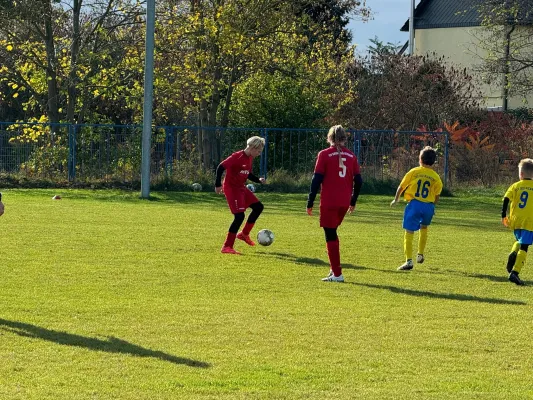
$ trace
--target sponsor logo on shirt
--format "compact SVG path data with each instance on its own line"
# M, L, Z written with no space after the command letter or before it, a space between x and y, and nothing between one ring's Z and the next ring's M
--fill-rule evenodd
M351 157L349 158L353 158L355 156L351 154L346 152L341 152L341 155ZM328 154L329 157L336 156L340 155L339 154L338 150L337 152L332 153Z
M433 176L422 174L417 174L415 179L420 178L424 178L428 179L432 181L436 180L435 179Z
M241 169L240 174L249 174L249 170L242 170Z

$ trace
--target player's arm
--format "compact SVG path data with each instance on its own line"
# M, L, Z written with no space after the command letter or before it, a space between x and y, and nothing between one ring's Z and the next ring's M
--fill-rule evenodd
M402 189L401 183L398 187L394 198L390 205L392 206L398 203L400 197L402 192L403 192L403 187Z
M503 225L507 227L509 224L509 222L507 216L507 211L510 201L511 200L507 197L504 197L503 202L501 214L502 222Z
M392 206L398 203L399 199L403 193L407 190L411 182L412 176L415 169L411 169L404 177L400 183L397 189L395 196L393 200L390 204Z
M319 173L315 172L312 179L310 190L307 201L307 212L310 216L312 211L312 210L316 196L319 190L324 178L324 175Z
M219 164L216 170L215 188L215 192L218 194L222 193L222 184L221 182L223 173L224 173L225 168L222 163L220 164Z
M361 175L359 174L355 174L353 180L353 188L352 195L350 203L349 211L351 214L355 208L362 185L363 181Z
M249 173L248 177L248 181L249 180L255 183L264 183L264 178L262 179L258 177L251 173Z

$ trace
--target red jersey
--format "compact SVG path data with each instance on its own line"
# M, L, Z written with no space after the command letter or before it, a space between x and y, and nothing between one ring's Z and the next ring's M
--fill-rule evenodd
M339 166L339 154L336 147L333 147L323 150L318 153L316 164L314 172L323 175L323 179L321 187L320 202L320 207L349 207L351 198L353 192L354 176L361 173L357 158L354 153L344 147L341 148L341 155L344 166Z
M245 154L243 149L232 154L221 163L226 172L223 184L224 187L228 187L235 188L244 186L249 174L251 173L253 158Z

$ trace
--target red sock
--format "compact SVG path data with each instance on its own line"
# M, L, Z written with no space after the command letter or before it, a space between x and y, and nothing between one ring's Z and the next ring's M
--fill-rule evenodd
M255 223L246 222L246 223L242 231L244 235L249 235L251 231L255 224Z
M236 237L236 234L228 231L226 239L223 246L233 248Z
M327 244L328 255L330 263L331 270L335 276L339 276L343 273L340 264L340 251L339 240L338 238L334 241L329 241L325 244Z

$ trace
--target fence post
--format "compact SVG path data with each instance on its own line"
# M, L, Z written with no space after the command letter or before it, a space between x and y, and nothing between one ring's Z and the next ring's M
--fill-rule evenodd
M447 187L447 183L449 170L448 161L449 163L449 156L448 152L449 142L449 133L445 131L445 156L444 179L444 185L445 189Z
M77 125L73 124L68 124L68 146L69 150L68 161L68 178L69 182L73 182L75 180L76 170L76 143Z
M264 150L261 154L260 159L260 176L263 176L266 180L267 176L267 172L268 148L268 129L266 128L262 130L262 135L265 140L265 143Z
M358 130L354 130L353 133L353 139L354 137L353 146L353 151L360 163L360 133Z
M173 147L173 139L172 128L166 125L165 130L165 173L167 180L172 172Z

